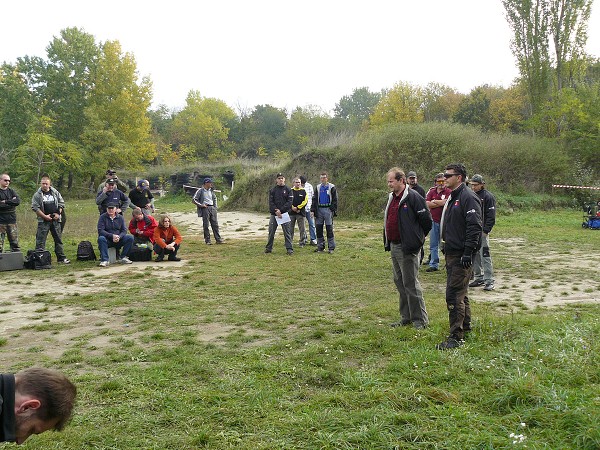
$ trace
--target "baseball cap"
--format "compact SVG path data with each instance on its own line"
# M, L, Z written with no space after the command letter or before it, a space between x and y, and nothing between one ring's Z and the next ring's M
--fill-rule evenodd
M276 178L284 177L283 173L277 173L276 176Z
M417 176L416 172L412 171L409 171L407 175L408 178L414 177L416 178Z
M204 179L203 182L204 184L208 183L212 183L213 180L210 178L208 177Z
M107 179L106 183L109 184L114 184L112 185L116 184L116 180L114 178L110 178L108 179Z
M106 172L106 175L112 175L116 174L116 171L112 169L108 169Z
M474 174L469 181L469 183L485 184L483 177L479 174Z
M107 204L107 208L111 208L115 207L114 208L118 207L118 204L113 202L110 202Z
M142 179L138 181L138 186L145 187L149 187L149 182L147 180L143 179Z

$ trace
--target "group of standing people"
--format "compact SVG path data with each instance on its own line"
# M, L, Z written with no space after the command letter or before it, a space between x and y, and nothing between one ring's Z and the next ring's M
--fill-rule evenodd
M268 239L265 249L265 253L272 253L276 229L280 224L284 235L285 248L288 255L293 255L293 239L296 222L300 233L299 246L303 247L308 244L316 247L315 252L322 253L327 249L328 253L333 253L336 247L333 224L333 219L337 213L338 199L337 190L334 184L329 182L327 172L320 172L320 182L315 188L309 183L304 175L294 178L292 189L285 184L285 176L281 173L277 174L275 180L276 184L269 190L269 210L271 215L269 223ZM307 235L305 218L309 226L309 231Z
M420 192L415 172L408 172L408 179L402 170L396 166L387 172L387 182L390 192L384 215L384 246L391 256L395 284L399 294L400 321L391 323L392 327L413 325L416 329L424 329L429 323L418 274L422 249L426 236L430 234L430 257L427 272L439 271L439 248L444 253L446 262L446 303L449 315L450 328L448 337L436 347L441 350L456 348L463 344L465 335L471 331L471 312L467 288L484 285L486 290L494 290L493 268L489 248L488 236L495 222L495 200L492 194L485 190L483 176L475 174L470 180L471 190L467 186L467 171L463 164L448 164L444 172L435 175L435 184L426 195L422 187ZM475 267L475 274L472 282L473 272Z

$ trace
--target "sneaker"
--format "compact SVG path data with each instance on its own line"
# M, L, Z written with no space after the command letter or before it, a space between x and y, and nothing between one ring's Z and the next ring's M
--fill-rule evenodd
M312 246L317 246L317 242L316 240L312 240L309 245Z
M449 336L446 340L436 345L436 349L441 350L445 350L457 348L463 345L464 341L463 340L459 340L453 337L454 336Z
M70 264L70 260L66 258L57 262L60 264Z
M438 268L434 267L428 267L426 270L426 272L434 272L439 270Z
M206 245L212 245L212 242L208 241L207 243L206 241Z
M168 257L168 261L173 261L178 262L176 261L181 261L181 258L178 257L174 255L169 255Z
M324 251L324 249L320 249L318 248L313 251L316 253L323 253Z
M469 282L469 287L476 287L483 286L485 284L483 280L475 280L470 283Z
M132 262L128 257L124 257L122 258L121 258L119 262L122 264L132 264Z
M301 248L305 247L305 244L304 243L300 243L297 245Z
M330 254L334 253L334 250L336 249L329 249L328 252Z
M409 320L409 322L398 321L398 322L391 323L390 326L393 328L408 326L409 326L412 324Z
M102 261L99 263L99 267L107 267L109 264L109 262L107 261Z
M159 255L161 256L157 256L155 259L155 262L162 262L164 260L164 256L163 255Z
M265 249L264 253L266 254L271 253L272 253L272 250L270 249Z
M491 291L495 289L494 283L488 283L484 286L483 290L487 291Z
M224 241L222 240L220 240L215 242L218 244L224 244Z
M423 330L427 328L427 325L426 325L422 323L413 323L414 328L417 330Z
M290 250L287 250L287 255L291 256L292 254L293 256L294 251L292 249L288 249Z

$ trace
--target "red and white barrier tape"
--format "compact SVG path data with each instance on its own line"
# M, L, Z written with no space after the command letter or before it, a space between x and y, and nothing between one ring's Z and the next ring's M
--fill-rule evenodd
M600 190L600 187L582 186L561 185L560 185L552 185L553 188L566 188L581 189L585 189Z

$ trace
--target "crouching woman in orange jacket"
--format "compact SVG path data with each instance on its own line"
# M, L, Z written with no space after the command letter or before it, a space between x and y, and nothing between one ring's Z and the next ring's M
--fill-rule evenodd
M163 261L165 254L168 255L168 261L178 261L182 260L176 256L182 241L182 237L176 227L172 225L172 221L169 215L164 214L160 217L158 225L154 231L154 251L157 255L156 262Z

